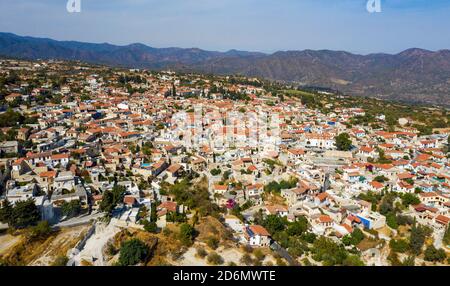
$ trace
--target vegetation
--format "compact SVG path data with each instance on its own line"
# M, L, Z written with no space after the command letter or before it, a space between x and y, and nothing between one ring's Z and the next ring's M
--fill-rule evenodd
M296 187L298 182L298 179L294 178L291 178L289 181L283 180L278 183L275 181L273 181L268 184L264 187L264 191L270 193L280 193L282 189L291 189Z
M194 227L186 223L185 223L181 225L180 228L179 238L182 243L188 246L192 245L194 239L197 233Z
M216 265L222 265L224 262L223 258L218 254L215 252L211 252L207 257L207 261L209 264Z
M416 255L418 255L422 252L422 248L424 244L425 240L425 238L429 235L430 235L431 230L430 229L426 227L421 225L417 226L418 225L414 224L411 230L410 241L410 246L409 244L412 253Z
M65 201L61 206L61 211L63 216L72 217L79 215L81 211L81 205L79 200L71 200L73 201L67 202Z
M100 205L100 210L107 213L105 215L110 216L117 205L118 204L122 202L125 195L126 190L124 186L115 185L112 190L108 190L104 192L102 201Z
M314 242L314 246L312 250L313 254L313 258L317 261L321 261L324 266L344 265L351 266L359 266L364 265L360 258L354 255L350 255L344 248L344 247L337 244L330 239L325 237L321 237Z
M337 149L341 151L349 151L352 147L352 142L348 133L342 133L337 136L336 136L335 140Z
M344 236L342 239L343 244L347 246L352 245L358 245L365 237L363 233L359 228L355 228L351 234L349 235Z
M437 261L441 262L445 260L447 256L446 255L445 251L442 249L436 249L433 245L429 245L431 246L428 246L424 253L424 258L426 261L437 262Z
M3 201L0 211L0 221L4 223L8 223L9 226L18 229L27 227L35 225L40 219L40 213L32 198L24 201L17 201L13 207L8 200Z
M149 255L149 249L145 243L138 239L132 239L123 243L120 249L119 265L124 266L136 265L141 262L145 262L145 261Z

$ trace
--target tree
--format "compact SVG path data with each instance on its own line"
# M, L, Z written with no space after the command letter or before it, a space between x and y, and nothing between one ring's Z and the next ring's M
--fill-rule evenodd
M352 244L355 245L359 244L365 237L363 233L359 228L355 228L351 235L352 237Z
M406 193L401 197L402 201L402 204L406 207L408 207L410 205L416 205L420 204L420 199L414 194Z
M353 232L350 234L345 235L342 239L343 244L347 246L352 245L358 245L365 237L363 233L359 228L355 228Z
M153 202L151 206L150 217L150 221L152 222L156 222L157 220L157 210L155 202L154 204Z
M9 201L10 200L5 199L2 203L1 205L0 212L0 222L9 224L11 222L10 220L12 219L13 207Z
M81 211L81 205L79 200L73 200L69 202L64 202L61 206L61 212L63 216L72 217L79 215Z
M443 243L447 244L445 245L450 245L450 226L448 226L445 232L443 239Z
M410 247L411 251L416 255L418 255L421 253L423 245L425 241L425 238L427 233L426 229L422 226L418 226L414 224L411 229L410 242Z
M390 239L389 245L392 251L396 252L403 253L407 252L409 249L409 245L407 241L402 239L397 240L393 239L391 241Z
M425 253L424 259L427 261L435 262L438 261L442 261L446 258L446 254L444 250L442 249L437 249L432 245L431 245L426 248L424 255Z
M138 239L132 239L123 243L120 250L119 263L122 266L126 266L135 265L138 263L145 261L149 254L149 249L145 243Z
M148 220L144 220L143 223L145 232L146 231L152 233L156 233L157 231L157 226L156 222L153 221L149 222Z
M335 140L337 149L341 151L348 151L350 150L352 146L352 142L348 133L342 133L337 136L336 136Z
M111 191L108 190L104 192L102 201L100 205L100 210L105 212L108 214L106 215L111 215L112 212L117 205L119 203L123 201L124 196L126 192L126 190L124 186L115 185Z
M386 176L380 175L378 176L377 176L372 180L382 183L388 181L388 178L384 177Z
M269 232L270 233L273 235L276 233L284 230L287 224L287 222L286 218L283 218L276 215L268 215L266 219L264 220L263 225Z
M317 261L322 261L324 266L342 265L344 261L348 255L347 251L341 246L337 244L330 239L323 236L314 241L313 246L312 252L313 254L313 258Z
M287 229L287 233L292 236L299 236L306 232L308 228L308 223L307 219L303 216L301 216L294 222L289 225Z
M181 242L186 245L191 245L193 242L194 237L195 239L196 232L194 228L190 225L186 223L185 223L180 226L180 230L179 237Z
M221 169L215 168L217 169L213 169L210 171L211 175L216 176L220 174L221 174Z
M29 226L34 225L38 222L41 216L39 211L33 199L31 198L24 201L17 201L13 209L9 223L11 227L18 228L24 228Z
M363 266L365 265L363 261L356 255L348 255L343 261L342 265L345 266Z

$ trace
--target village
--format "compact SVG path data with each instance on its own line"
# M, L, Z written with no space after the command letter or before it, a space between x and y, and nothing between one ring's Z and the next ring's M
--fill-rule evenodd
M375 113L368 107L341 103L351 99L329 91L304 91L255 79L227 76L212 76L132 69L116 69L77 62L0 59L0 131L0 199L0 236L18 237L29 229L45 228L49 230L83 228L84 233L60 258L64 265L261 265L353 265L357 266L416 265L448 265L450 261L450 163L449 128L435 128L428 133L413 117L391 118L390 114ZM140 261L125 259L125 246L134 251L143 245L148 248ZM169 238L184 251L174 258L175 250L157 251ZM4 249L0 248L0 264L13 264L7 242ZM445 111L431 110L436 114L447 119ZM122 245L117 245L118 236L124 238ZM149 249L161 256L156 259Z

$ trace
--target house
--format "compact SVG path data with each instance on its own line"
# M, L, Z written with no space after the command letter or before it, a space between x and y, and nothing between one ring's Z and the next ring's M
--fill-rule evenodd
M286 189L282 189L281 191L281 195L287 202L289 206L291 206L302 200L307 197L309 190L309 189L301 187L302 188Z
M24 186L16 186L6 191L6 198L12 203L14 203L18 201L22 201L27 200L27 199L36 197L38 194L38 189L37 185L32 183L33 184L28 184Z
M370 211L365 213L355 214L355 216L359 218L364 226L365 228L372 229L378 229L384 227L386 224L386 217L382 215L379 213Z
M288 208L284 206L280 205L267 205L265 206L266 214L269 215L274 215L282 217L287 217L289 212Z
M182 165L178 164L171 164L166 170L167 177L166 181L173 183L176 182L177 179L182 176L183 172L184 169Z
M213 189L214 194L218 194L222 195L226 192L227 192L229 188L228 185L224 185L214 184Z
M66 153L68 154L55 154L51 156L52 164L53 166L57 166L58 165L64 167L69 163L70 155L70 154Z
M0 143L0 153L3 154L17 154L19 151L19 145L17 141L6 141Z
M252 225L244 227L244 237L247 244L251 246L265 247L270 246L271 240L269 232L262 226L258 225Z
M81 185L77 185L70 189L64 189L60 188L54 190L51 196L51 202L54 204L58 205L62 203L63 201L68 202L76 200L79 200L82 207L87 207L88 197L87 191L85 187Z
M174 212L178 212L178 206L176 202L168 201L161 203L157 208L157 216L160 217L166 215L167 213Z
M56 178L54 179L53 188L56 189L61 189L72 190L78 182L78 178L73 175L72 172L68 171L63 171L65 172L60 172Z
M256 204L258 204L262 203L262 197L261 197L264 191L264 185L259 183L255 184L253 184L246 187L246 191L245 194L246 198Z

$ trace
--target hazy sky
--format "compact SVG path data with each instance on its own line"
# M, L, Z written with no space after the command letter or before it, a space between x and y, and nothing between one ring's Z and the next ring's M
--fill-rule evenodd
M408 48L415 47L437 50L450 48L450 0L381 0L382 13L369 13L366 9L367 0L80 0L82 4L82 13L68 13L66 9L67 0L0 0L0 31L32 36L47 37L59 40L74 40L100 43L105 42L122 45L139 42L155 47L198 47L203 49L223 51L233 49L269 52L280 50L322 49L343 50L364 54L374 52L396 53Z

